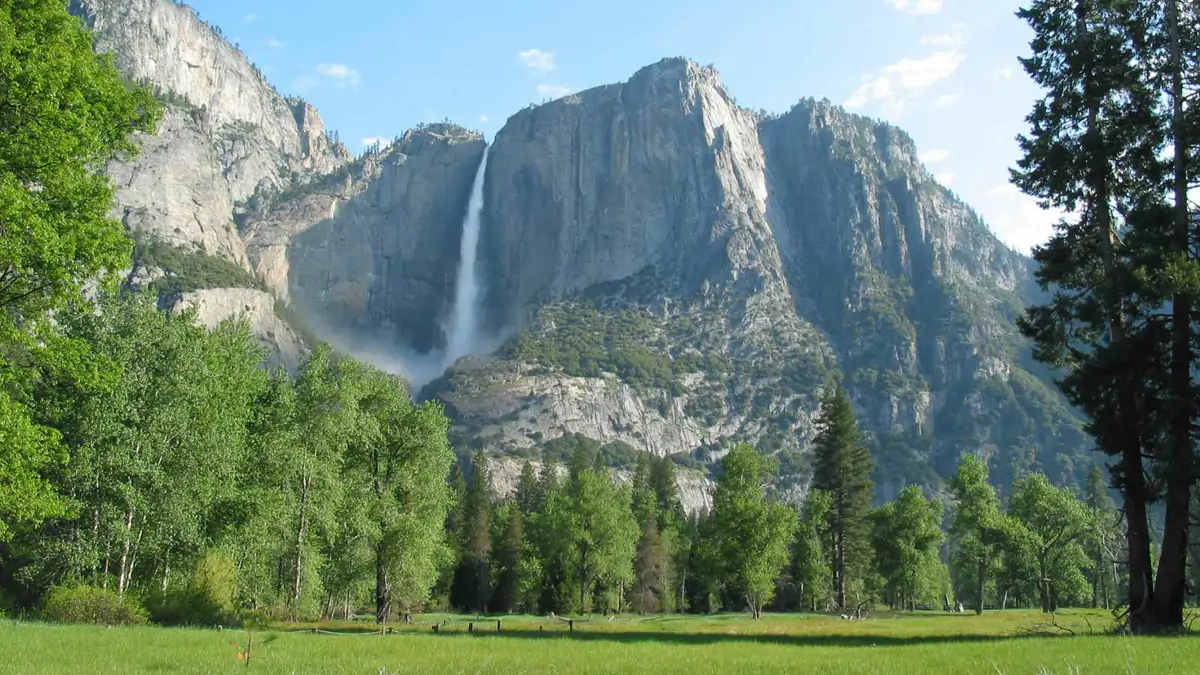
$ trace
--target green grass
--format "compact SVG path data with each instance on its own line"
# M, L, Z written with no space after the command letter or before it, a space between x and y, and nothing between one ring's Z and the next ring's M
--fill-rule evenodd
M65 626L4 622L0 627L0 673L370 673L689 673L895 673L1064 674L1189 672L1200 660L1200 638L1134 638L1087 634L1091 624L1099 632L1110 620L1104 612L1068 611L1057 616L1057 625L1076 631L1075 637L1028 636L1046 621L1037 612L1011 611L975 616L932 613L877 617L859 622L809 615L769 615L757 623L737 614L708 617L627 617L576 622L573 636L567 634L565 623L541 617L502 617L503 632L496 634L494 620L477 620L475 634L467 634L467 618L429 614L391 635L369 634L369 621L322 625L338 635L283 632L314 627L310 625L280 626L272 641L256 645L249 666L237 658L238 646L246 639L243 631ZM446 621L443 632L432 634L432 623Z

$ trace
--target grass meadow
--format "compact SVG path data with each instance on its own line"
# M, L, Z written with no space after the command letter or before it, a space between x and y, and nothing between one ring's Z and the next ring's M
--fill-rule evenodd
M3 621L0 625L0 673L269 673L273 674L356 673L375 675L405 673L830 673L1078 674L1105 673L1200 673L1200 634L1169 638L1133 638L1104 635L1112 617L1104 611L1073 610L1055 614L1053 625L1038 611L991 612L984 615L931 613L883 614L858 622L820 615L767 615L758 623L743 615L623 617L576 622L571 633L563 621L541 617L501 617L501 632L496 632L495 619L475 619L474 633L468 633L468 618L452 615L425 615L387 635L375 633L371 622L281 625L272 631L255 634L249 664L241 656L247 637L246 631L144 627L114 628Z

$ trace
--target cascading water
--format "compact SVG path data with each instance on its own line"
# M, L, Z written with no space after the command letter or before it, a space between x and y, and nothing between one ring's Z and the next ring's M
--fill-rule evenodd
M475 176L463 226L460 248L460 258L455 289L455 294L443 363L443 367L448 367L460 358L472 353L478 339L479 284L476 273L477 250L479 238L480 218L483 206L484 179L490 147L486 147Z

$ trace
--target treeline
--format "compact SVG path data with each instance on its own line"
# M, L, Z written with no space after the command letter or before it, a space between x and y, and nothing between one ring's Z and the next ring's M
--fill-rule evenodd
M628 484L620 485L591 445L578 444L567 467L546 463L539 472L526 461L513 495L499 501L492 490L487 458L477 453L466 472L455 471L456 493L463 495L448 520L459 562L441 584L450 607L466 612L535 613L717 611L834 611L859 615L881 603L896 609L951 608L960 602L975 609L1016 607L1111 606L1118 591L1114 553L1121 539L1116 511L1097 466L1086 494L1053 485L1041 473L1024 476L1015 483L1005 505L989 482L984 461L966 454L950 484L949 505L911 485L895 501L873 508L872 463L843 389L829 387L818 423L812 488L798 507L774 490L770 459L749 445L739 445L720 460L711 510L687 516L677 499L673 461L642 454Z
M447 441L448 421L437 403L414 404L400 379L319 346L293 377L283 370L269 375L259 367L264 355L243 324L227 322L212 331L195 325L192 313L170 314L157 310L154 296L108 290L95 301L69 303L56 314L57 338L77 344L88 360L84 372L47 370L36 384L36 424L55 436L63 453L41 471L42 498L53 501L53 513L35 528L15 522L0 550L0 594L19 609L36 608L53 586L82 586L109 591L123 603L144 606L151 618L164 622L228 623L249 609L284 618L320 616L351 601L358 610L365 589L379 618L421 607L429 598L441 568L452 560L442 526L454 496L446 480L455 456Z

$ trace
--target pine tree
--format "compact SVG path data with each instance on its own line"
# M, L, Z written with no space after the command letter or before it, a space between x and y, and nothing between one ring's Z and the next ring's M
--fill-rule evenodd
M871 557L869 517L874 485L871 475L875 466L864 443L846 391L839 384L827 390L816 425L818 432L814 440L815 465L812 489L828 492L832 500L827 528L829 543L827 549L834 578L834 601L839 608L845 608L848 591L861 587L868 571Z
M494 495L486 456L479 450L472 460L472 472L469 480L463 506L462 527L458 534L461 553L458 568L451 591L451 601L456 607L482 613L487 606L491 585L491 544Z
M1162 373L1162 351L1148 331L1135 331L1144 309L1132 303L1132 279L1128 269L1129 249L1123 240L1121 214L1136 214L1154 200L1160 169L1156 154L1162 143L1161 127L1154 114L1157 96L1138 69L1143 64L1134 47L1139 31L1131 30L1129 4L1121 0L1039 0L1018 13L1034 29L1033 56L1021 60L1028 74L1048 92L1028 116L1032 131L1019 139L1024 155L1013 175L1013 183L1048 206L1060 208L1073 215L1059 224L1054 238L1034 252L1039 285L1055 292L1049 303L1029 308L1019 327L1035 344L1035 358L1069 371L1059 382L1065 396L1091 418L1088 427L1102 451L1120 458L1113 469L1125 499L1130 584L1129 599L1131 628L1138 633L1153 621L1144 610L1153 605L1147 506L1153 496L1145 478L1147 413L1159 406L1148 405L1145 387Z
M530 461L526 460L523 464L516 488L514 498L517 506L525 517L539 510L541 505L541 497L537 475Z
M663 608L664 599L671 594L670 560L659 533L656 518L651 514L644 518L642 526L641 536L638 542L635 555L633 586L631 592L631 604L638 613L656 612Z
M510 613L516 610L520 597L522 560L525 543L524 538L524 513L516 502L510 502L504 506L507 515L501 535L493 545L495 568L495 586L491 600L491 607L495 612Z

